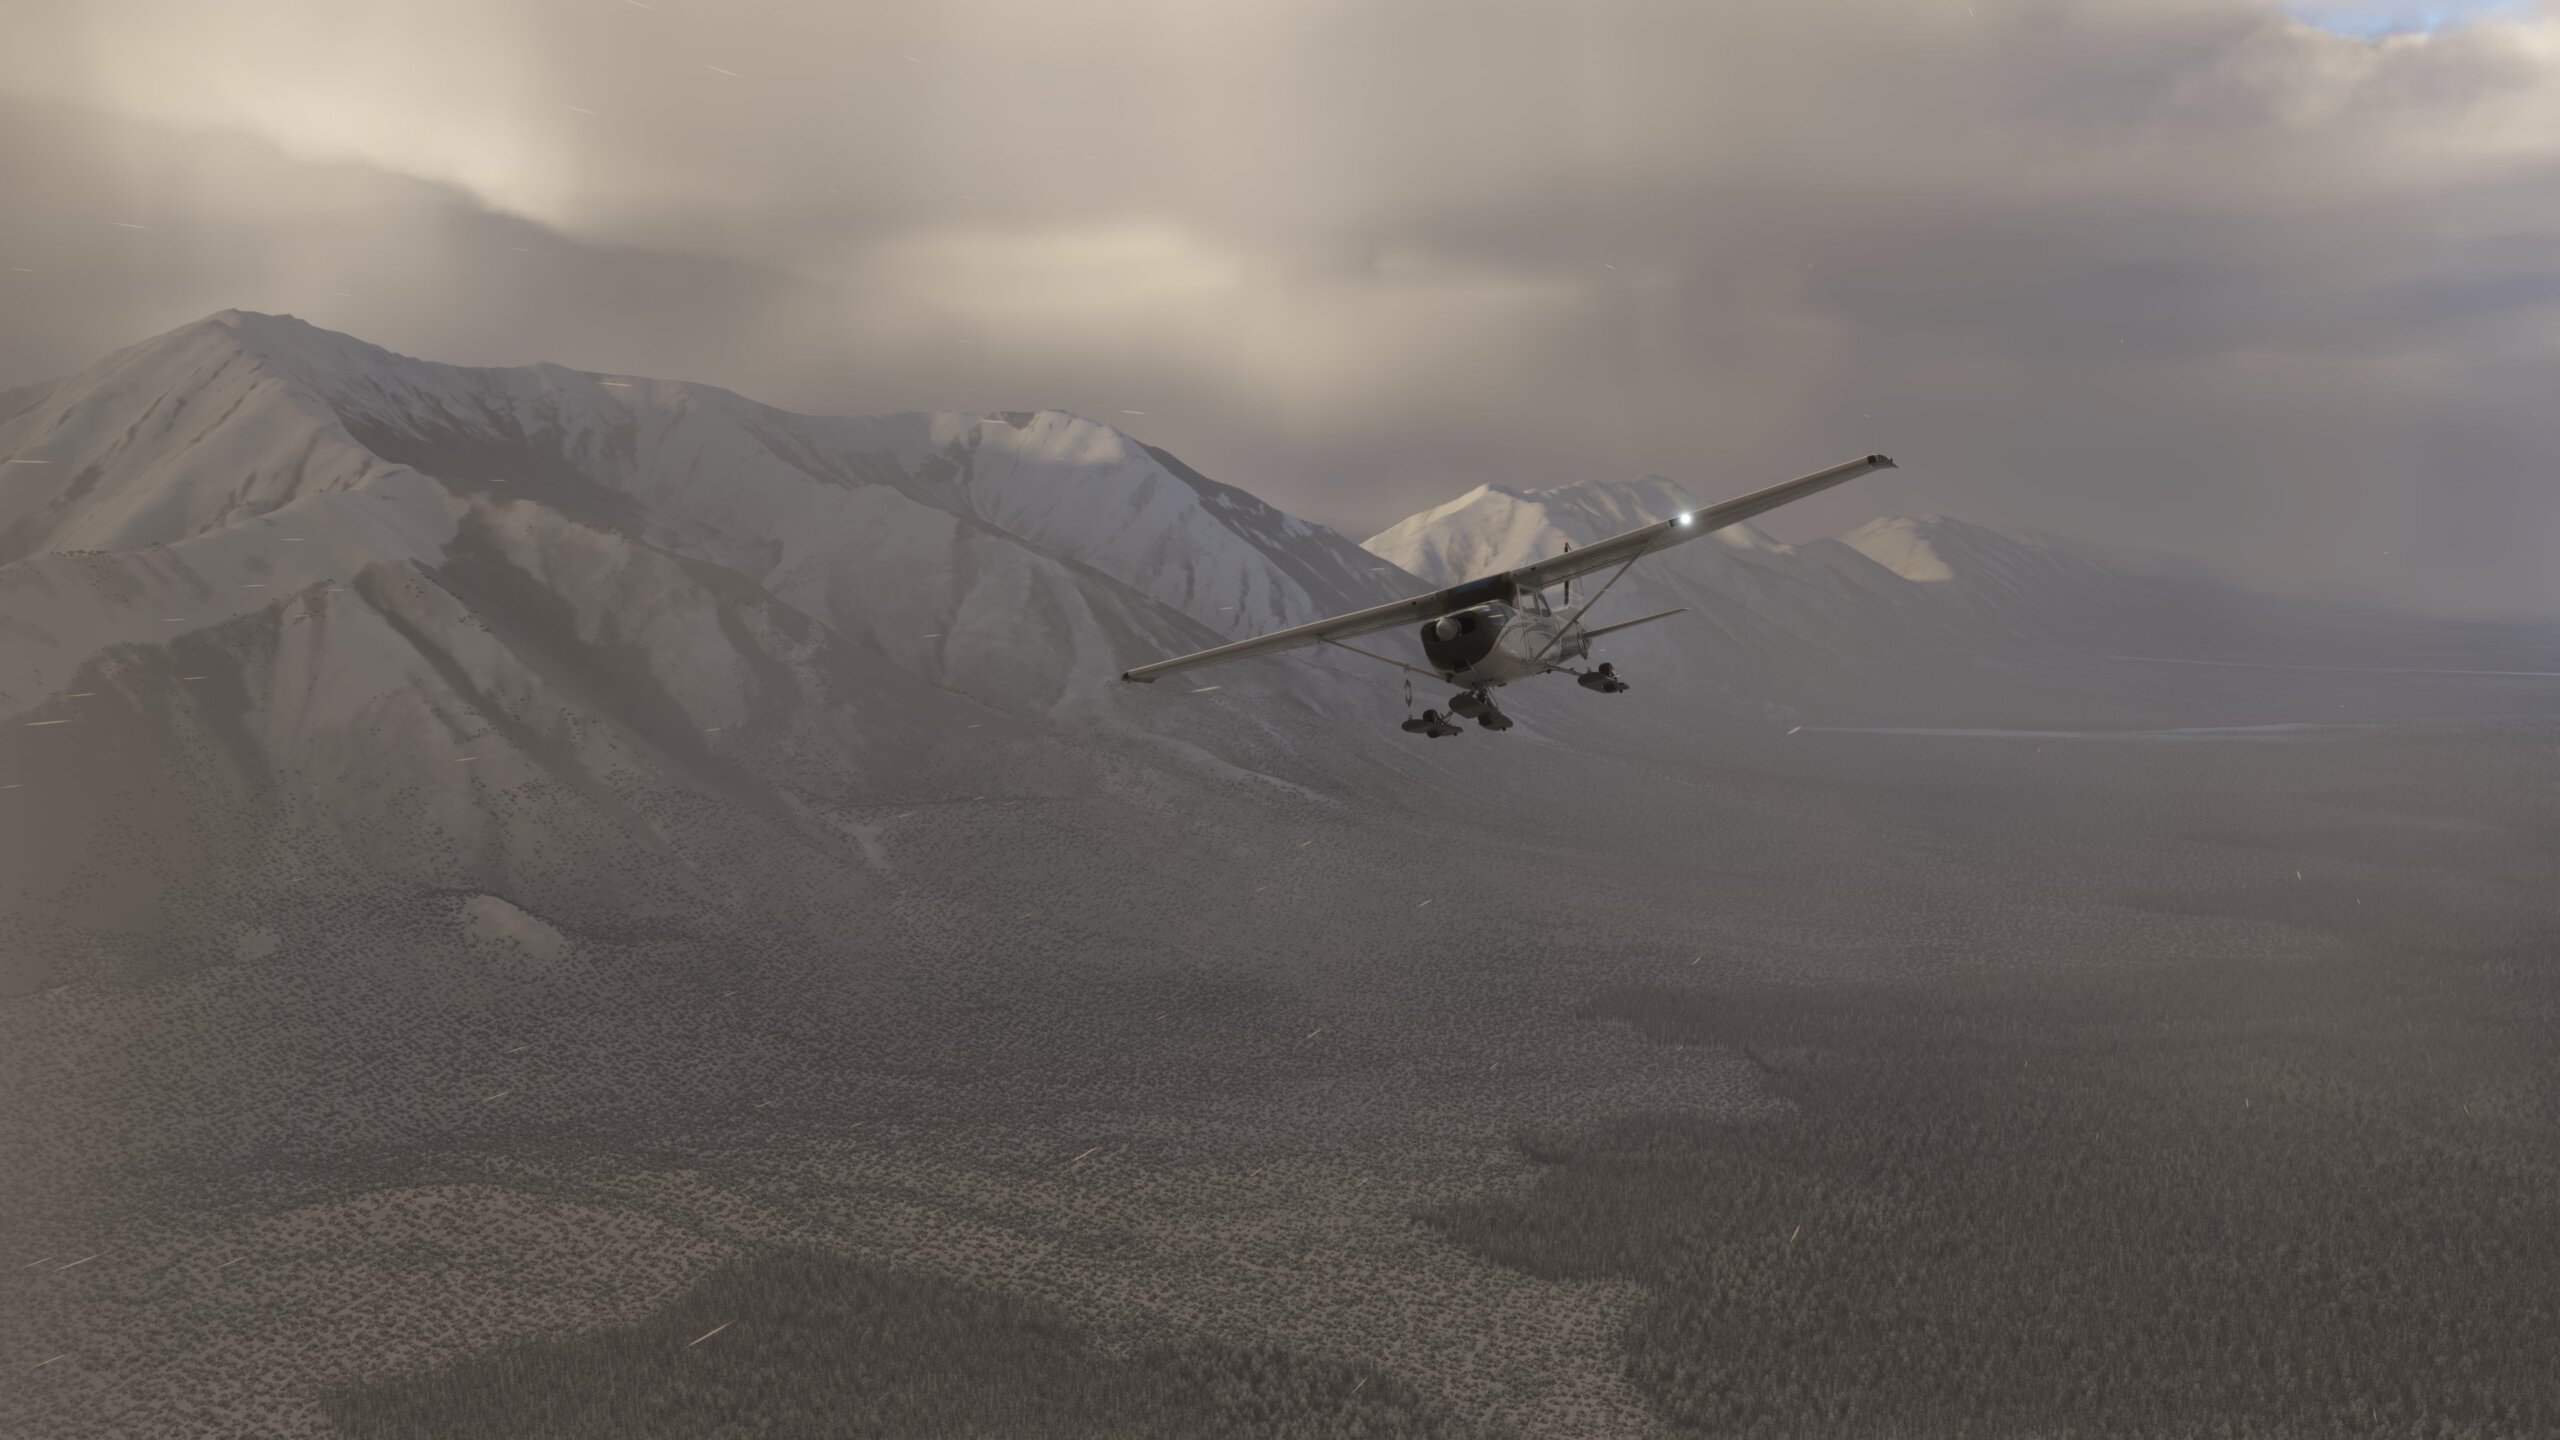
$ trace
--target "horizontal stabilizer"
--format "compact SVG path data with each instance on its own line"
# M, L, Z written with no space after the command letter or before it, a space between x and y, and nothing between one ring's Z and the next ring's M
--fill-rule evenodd
M1681 607L1630 620L1586 629L1585 636L1589 639L1596 639L1602 636L1686 612L1689 607Z

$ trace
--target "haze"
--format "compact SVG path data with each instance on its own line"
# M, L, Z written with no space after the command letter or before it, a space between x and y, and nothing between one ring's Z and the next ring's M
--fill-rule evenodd
M223 306L289 312L414 354L490 364L535 361L707 380L810 411L1060 406L1125 427L1214 475L1358 537L1480 482L1533 486L1660 472L1704 493L1745 488L1877 448L1907 460L1891 487L1821 500L1773 527L1791 539L1916 510L2186 553L2275 587L2465 614L2560 614L2550 413L2560 287L2560 17L2550 6L2293 5L2244 0L1851 0L1755 6L987 0L865 4L463 0L435 6L96 0L23 9L0 61L0 387L44 380Z

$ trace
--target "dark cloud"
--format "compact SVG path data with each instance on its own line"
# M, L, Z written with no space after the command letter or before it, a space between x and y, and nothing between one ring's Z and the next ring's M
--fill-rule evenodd
M43 18L0 68L19 105L0 140L0 249L40 275L7 274L0 384L69 368L108 348L223 305L284 310L439 359L563 362L709 379L804 409L1067 407L1128 423L1211 472L1360 535L1482 479L1532 485L1659 470L1709 490L1746 486L1876 447L1906 455L1906 472L1788 519L1790 534L1845 526L1881 509L1934 511L2182 550L2294 589L2358 592L2442 609L2560 612L2560 498L2545 452L2560 269L2560 26L2541 12L2382 45L2316 30L2257 0L1822 0L1781 6L1425 0L1390 3L953 0L865 6L468 0L426 11L277 0L221 8L100 0Z

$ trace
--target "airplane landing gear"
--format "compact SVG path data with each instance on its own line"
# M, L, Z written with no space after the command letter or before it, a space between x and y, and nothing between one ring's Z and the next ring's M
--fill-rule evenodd
M1486 690L1480 688L1464 692L1452 698L1449 707L1453 715L1474 720L1483 728L1490 731L1503 731L1513 727L1513 723L1494 703Z
M1421 716L1409 718L1402 722L1402 729L1409 733L1421 734L1428 738L1439 738L1459 735L1463 731L1435 709L1426 709Z
M1603 662L1593 670L1577 675L1577 683L1583 687L1597 692L1614 694L1623 693L1631 688L1628 683L1619 678L1612 664Z

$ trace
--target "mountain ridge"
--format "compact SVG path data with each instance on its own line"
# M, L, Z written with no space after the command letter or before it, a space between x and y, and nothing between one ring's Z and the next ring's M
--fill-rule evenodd
M1102 784L1114 768L1287 779L1376 762L1383 742L1331 740L1333 710L1377 701L1379 684L1337 657L1227 681L1215 703L1139 692L1113 680L1136 656L1182 652L1402 588L1348 541L1196 475L1176 474L1116 429L1062 414L802 418L715 389L539 366L473 370L419 361L289 320L228 311L107 357L0 428L1 490L0 529L14 538L0 586L0 913L46 975L137 964L163 939L242 926L281 875L490 893L578 924L665 906L664 896L758 895L757 911L787 916L842 879L847 806Z

